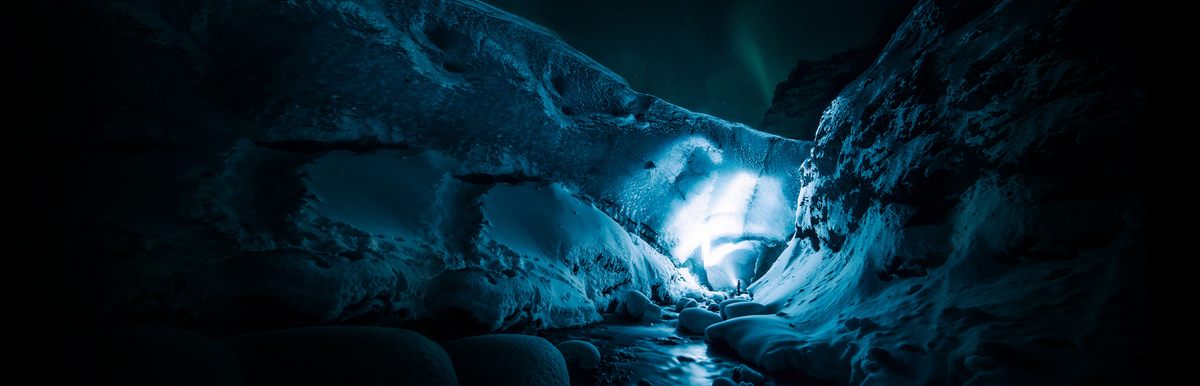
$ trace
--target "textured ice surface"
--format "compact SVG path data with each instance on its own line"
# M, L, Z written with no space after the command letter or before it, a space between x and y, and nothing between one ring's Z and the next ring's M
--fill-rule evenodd
M115 284L101 294L100 318L144 317L304 324L354 320L393 321L468 314L485 328L554 327L593 322L616 294L635 289L662 303L688 293L703 293L695 283L711 281L724 286L750 281L758 256L783 244L791 233L800 162L808 146L683 109L630 89L622 79L565 44L551 32L477 1L429 1L193 2L188 4L88 1L75 4L103 68L95 69L102 126L80 140L104 145L88 161L95 166L98 229L81 230L96 237L105 257L92 272ZM127 145L147 148L144 152L108 151Z
M857 384L998 384L1141 383L1130 379L1145 349L1144 235L1139 192L1127 182L1139 179L1132 149L1144 93L1136 82L1138 50L1126 36L1133 33L1121 6L1088 1L1040 2L922 1L898 29L879 58L826 108L810 158L804 164L796 237L762 279L751 287L755 299L788 316L752 316L733 319L709 328L708 338L732 346L741 356L769 371L797 371L815 377Z

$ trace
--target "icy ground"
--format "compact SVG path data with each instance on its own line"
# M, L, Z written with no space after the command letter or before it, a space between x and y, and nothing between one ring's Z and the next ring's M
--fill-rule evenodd
M600 368L593 372L572 370L572 385L631 385L643 380L652 385L710 385L718 377L731 377L733 370L743 363L730 353L711 350L702 336L677 333L674 321L648 325L621 321L607 314L603 323L583 327L546 331L541 334L553 342L576 339L591 342L601 351L602 359ZM772 381L766 385L777 384Z

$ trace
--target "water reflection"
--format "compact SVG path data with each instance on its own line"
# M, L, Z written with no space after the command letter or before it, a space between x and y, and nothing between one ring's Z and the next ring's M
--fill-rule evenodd
M656 325L641 325L613 322L586 327L545 332L547 338L554 342L572 339L584 340L595 344L602 354L602 366L598 374L591 374L581 377L572 374L573 384L627 385L634 384L643 379L654 385L710 385L715 377L730 376L732 370L740 364L737 360L724 353L710 351L702 337L684 335L676 332L674 324L670 322Z

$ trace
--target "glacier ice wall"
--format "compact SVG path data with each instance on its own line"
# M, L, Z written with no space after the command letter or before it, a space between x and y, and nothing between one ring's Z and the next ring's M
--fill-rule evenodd
M1085 1L1039 2L921 1L900 26L877 59L829 104L821 119L810 158L804 161L796 237L752 291L756 298L787 316L732 321L714 333L744 356L766 369L858 384L1109 384L1135 373L1145 352L1145 236L1137 148L1146 94L1141 83L1136 12L1120 5Z
M625 81L570 47L551 32L477 1L202 1L185 4L148 1L90 1L59 5L76 18L74 44L89 47L77 65L89 82L81 93L95 92L79 110L95 113L95 124L54 136L87 151L77 156L88 177L70 189L86 221L53 225L58 233L82 235L72 251L92 255L43 286L81 289L90 295L68 294L47 303L70 310L87 309L97 319L278 325L355 321L380 322L470 315L485 329L568 326L595 321L617 292L635 288L663 301L701 288L700 245L744 243L742 256L780 247L791 233L801 157L808 146L677 107L630 89ZM673 217L674 210L689 205L721 219L690 224ZM738 178L738 193L712 185ZM741 266L733 275L744 279L755 274Z

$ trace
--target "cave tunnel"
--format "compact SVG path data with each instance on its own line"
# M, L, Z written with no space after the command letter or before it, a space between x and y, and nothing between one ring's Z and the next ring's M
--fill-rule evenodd
M23 296L10 307L24 326L21 366L48 382L137 385L465 385L1190 384L1194 374L1152 370L1147 257L1173 235L1152 221L1164 202L1195 202L1196 172L1159 194L1149 166L1196 167L1200 162L1161 159L1194 153L1195 139L1150 143L1145 130L1157 118L1195 128L1194 118L1160 113L1196 110L1196 4L1149 6L1093 1L856 0L844 2L407 0L180 2L90 0L29 4L26 23L11 25L18 60L17 115L31 124L6 129L5 213ZM1148 75L1150 62L1172 67L1169 99ZM1143 43L1151 35L1176 49L1161 55ZM1180 373L1190 381L1159 380Z

